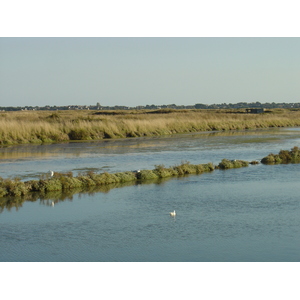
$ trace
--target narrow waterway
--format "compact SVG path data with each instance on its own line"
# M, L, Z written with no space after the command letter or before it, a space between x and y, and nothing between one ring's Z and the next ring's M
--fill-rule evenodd
M205 174L171 179L162 182L136 185L113 189L108 192L86 193L77 194L64 201L59 201L52 205L51 201L40 199L34 202L25 202L17 209L4 209L0 215L1 234L0 239L0 261L269 261L300 261L300 227L299 164L279 165L265 165L259 164L240 169L220 170ZM37 178L50 169L59 172L83 172L88 170L113 172L140 169L153 169L155 165L173 166L187 160L193 163L219 162L224 158L232 159L259 160L271 152L277 153L282 149L289 149L300 144L300 132L298 128L287 129L265 130L222 133L205 133L153 138L144 138L84 143L71 143L60 145L42 145L1 148L0 161L1 177ZM170 217L169 212L175 209L177 213L176 217Z
M23 145L0 148L0 177L5 178L19 177L23 180L37 179L51 170L58 172L71 172L75 175L79 173L91 170L97 172L112 172L127 171L139 169L153 169L155 165L173 166L187 160L194 164L211 162L218 164L223 158L234 159L259 160L271 152L276 153L281 149L289 149L300 143L300 128L284 128L279 129L205 133L184 134L151 138L138 138L114 140L107 140L79 143L73 143L42 145Z

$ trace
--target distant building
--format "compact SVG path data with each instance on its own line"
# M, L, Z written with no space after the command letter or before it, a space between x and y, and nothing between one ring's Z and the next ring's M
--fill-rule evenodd
M247 113L257 114L264 113L264 108L247 108L246 110L246 114Z

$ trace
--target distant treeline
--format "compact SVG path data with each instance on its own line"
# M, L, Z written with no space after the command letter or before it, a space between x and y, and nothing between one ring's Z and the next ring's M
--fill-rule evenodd
M294 103L276 103L274 102L270 103L250 102L252 103L242 102L233 104L231 103L212 104L210 105L206 104L198 103L194 105L178 105L174 104L162 105L149 105L132 107L126 106L103 106L98 103L95 105L82 105L52 106L48 105L44 106L21 106L15 107L11 106L7 107L0 106L0 111L9 111L32 110L86 110L124 110L157 109L169 109L167 108L176 109L237 109L256 108L260 108L271 109L278 108L295 109L300 108L300 102Z

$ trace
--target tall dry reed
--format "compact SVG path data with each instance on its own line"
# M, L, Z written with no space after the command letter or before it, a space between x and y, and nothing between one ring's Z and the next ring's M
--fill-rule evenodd
M300 111L282 110L277 109L267 113L257 115L242 113L235 111L216 110L212 111L208 110L175 110L168 113L153 113L153 111L113 111L104 112L84 110L80 111L59 111L53 112L47 111L5 112L0 114L0 144L4 145L9 144L59 142L73 140L91 140L107 138L118 138L148 136L163 135L178 133L205 131L220 131L277 127L300 126Z

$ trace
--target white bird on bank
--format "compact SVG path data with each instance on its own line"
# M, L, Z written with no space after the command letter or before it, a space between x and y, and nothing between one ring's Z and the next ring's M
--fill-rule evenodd
M52 201L51 205L52 205L53 208L54 206L55 205L53 201Z
M176 215L175 209L173 212L170 212L170 216L175 217Z
M54 173L54 172L50 170L49 173L50 173L50 177L53 177Z

